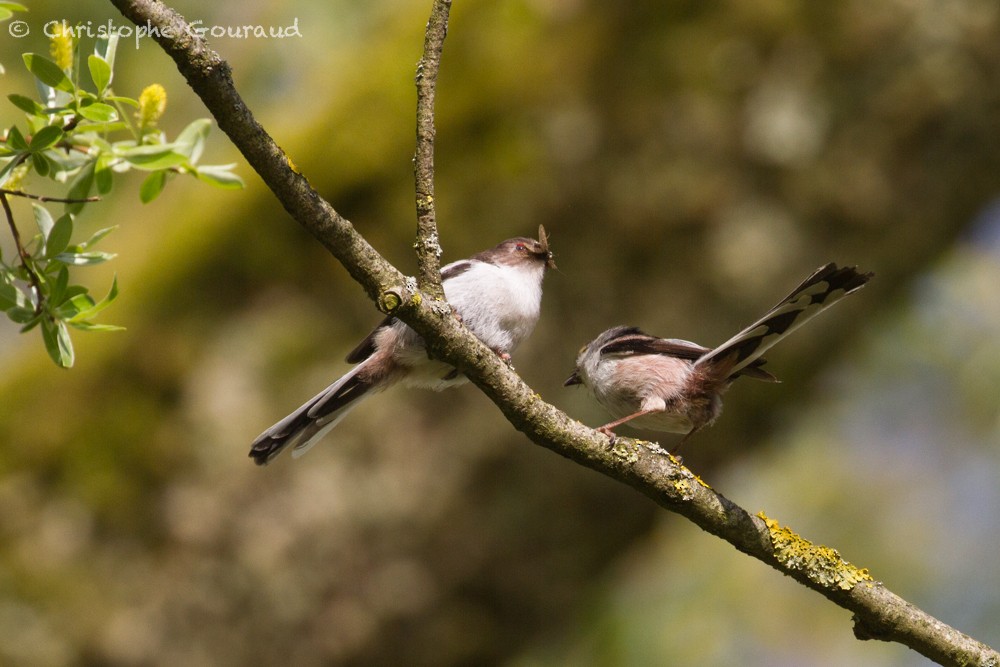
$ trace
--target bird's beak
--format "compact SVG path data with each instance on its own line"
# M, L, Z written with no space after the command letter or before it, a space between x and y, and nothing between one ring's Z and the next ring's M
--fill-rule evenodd
M539 224L538 237L538 241L546 260L546 268L553 269L557 268L554 259L553 255L549 248L547 236L543 226Z
M582 384L582 381L577 370L574 370L572 374L564 381L563 386L566 387L575 385Z

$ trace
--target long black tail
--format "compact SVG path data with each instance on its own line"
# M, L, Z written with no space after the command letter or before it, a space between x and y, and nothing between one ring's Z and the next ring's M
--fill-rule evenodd
M769 348L810 319L843 298L864 286L874 273L861 273L854 267L838 267L831 263L818 269L762 317L727 341L697 360L696 364L733 363L728 372L731 378L763 355Z
M249 455L259 465L265 465L289 445L293 446L293 457L301 456L329 431L337 425L341 419L365 397L370 394L373 387L365 372L366 364L362 363L343 376L292 413L260 434L252 444Z

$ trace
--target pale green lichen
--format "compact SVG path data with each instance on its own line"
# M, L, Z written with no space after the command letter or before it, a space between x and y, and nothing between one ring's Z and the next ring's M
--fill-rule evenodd
M783 527L776 521L767 517L762 510L756 515L762 519L768 529L775 556L780 563L790 569L803 572L809 580L826 588L837 588L848 591L861 581L874 581L867 569L859 568L844 560L836 550L822 545L814 545L794 532L789 528Z
M617 459L625 464L632 465L639 461L639 455L637 446L628 442L624 439L617 439L611 450L611 454Z

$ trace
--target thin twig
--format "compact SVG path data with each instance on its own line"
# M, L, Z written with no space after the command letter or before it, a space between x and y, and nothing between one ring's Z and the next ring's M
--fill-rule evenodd
M24 247L18 230L14 220L13 213L7 198L8 191L4 190L0 190L0 202L4 211L19 258L22 266L29 277L29 281L35 294L35 313L38 314L42 311L42 295L41 280L31 266L31 258Z
M417 90L416 131L416 148L414 163L417 221L417 234L415 245L418 267L417 280L419 289L435 300L444 300L444 295L440 275L440 257L442 252L436 222L434 175L434 148L435 136L434 111L437 81L443 44L447 31L451 0L435 0L426 29L423 55L417 66L415 81Z
M21 191L4 189L0 189L0 193L7 195L16 196L33 200L45 203L47 202L56 203L85 203L96 202L102 199L98 196L92 196L84 198L67 198L53 197L42 195L37 195Z

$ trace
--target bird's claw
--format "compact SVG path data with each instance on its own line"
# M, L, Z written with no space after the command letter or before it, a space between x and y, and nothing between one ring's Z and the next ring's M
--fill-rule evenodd
M494 351L502 362L504 362L507 366L513 370L514 367L512 362L512 358L510 354L502 350L494 350Z
M611 449L615 444L617 440L617 435L610 429L602 427L596 430L609 438L608 449Z

